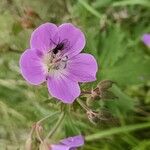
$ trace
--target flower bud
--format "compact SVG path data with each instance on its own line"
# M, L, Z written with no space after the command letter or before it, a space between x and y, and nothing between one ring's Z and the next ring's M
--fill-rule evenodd
M97 89L98 87L100 91L103 91L108 89L112 87L113 83L116 83L110 80L104 80L102 81L99 83L98 82Z
M104 99L114 99L118 98L113 92L106 90L107 91L103 91L101 94L101 98Z
M98 88L92 89L91 93L91 97L95 99L99 98L100 94L101 94L99 88L97 87Z
M97 87L93 90L90 92L92 93L91 96L95 101L97 98L100 99L114 99L118 97L114 96L116 95L107 89L111 88L114 82L110 80L103 80L105 81L100 81L102 82L98 83Z

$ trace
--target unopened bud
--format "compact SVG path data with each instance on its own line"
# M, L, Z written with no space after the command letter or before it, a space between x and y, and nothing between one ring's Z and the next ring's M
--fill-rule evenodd
M86 102L87 106L92 106L93 102L93 100L99 100L100 98L100 93L98 88L94 88L96 89L92 89L90 93L92 94L89 94L86 98Z
M92 89L91 93L91 97L95 99L99 97L100 93L100 92L99 88L95 88L94 90Z
M118 98L113 92L106 90L107 91L103 91L101 94L101 98L104 99L114 99Z
M98 98L99 99L114 99L118 97L114 96L116 95L107 89L111 88L114 82L110 80L103 80L105 81L101 81L94 90L91 91L92 95L91 93L91 97L95 100Z
M100 84L99 82L97 86L100 90L101 91L106 90L112 87L113 83L116 83L110 80L104 80L100 82Z

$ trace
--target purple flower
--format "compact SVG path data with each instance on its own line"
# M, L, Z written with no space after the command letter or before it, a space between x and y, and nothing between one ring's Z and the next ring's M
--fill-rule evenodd
M50 146L50 150L78 150L75 148L80 147L83 145L84 145L84 138L80 135L78 136L70 137L66 139L61 140L59 144L55 144Z
M71 103L80 95L80 91L79 82L88 82L96 80L97 64L96 60L92 55L84 53L80 53L85 45L85 37L83 33L77 28L73 25L69 23L64 23L58 27L54 24L50 23L45 23L37 28L32 34L30 42L30 48L25 51L22 55L20 59L20 64L21 72L23 76L29 83L34 85L38 85L46 81L47 81L48 90L51 95L56 98L66 103Z
M150 34L144 34L142 38L142 40L146 46L147 45L149 48L150 46Z

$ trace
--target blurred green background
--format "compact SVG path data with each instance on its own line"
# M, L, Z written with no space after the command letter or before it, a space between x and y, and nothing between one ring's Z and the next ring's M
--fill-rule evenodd
M86 143L82 150L150 150L150 127L150 113L150 49L141 42L141 38L144 33L150 32L150 0L0 0L0 150L22 150L30 130L32 124L45 116L59 110L60 108L56 101L49 97L46 86L42 85L37 87L29 85L20 74L18 62L21 54L25 49L29 47L29 41L31 33L36 27L45 22L52 22L59 25L65 22L71 22L80 28L86 34L87 44L83 51L93 54L96 58L99 64L99 71L97 75L98 82L104 79L111 79L118 84L111 89L119 98L115 100L99 101L96 107L100 110L105 109L118 120L113 120L105 122L101 121L95 126L88 119L85 112L81 109L79 105L75 103L76 111L68 114L65 119L61 127L56 134L54 139L59 139L81 132L86 136ZM47 121L45 128L50 129L56 121L56 118ZM83 85L83 88L88 88L95 87L95 83Z

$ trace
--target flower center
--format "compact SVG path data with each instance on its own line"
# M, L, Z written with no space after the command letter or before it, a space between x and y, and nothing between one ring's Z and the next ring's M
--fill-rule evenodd
M43 59L47 72L50 73L57 70L62 70L66 68L67 64L68 56L64 55L63 56L61 51L64 49L64 45L65 44L61 43L59 44L52 50L46 54L45 54Z

